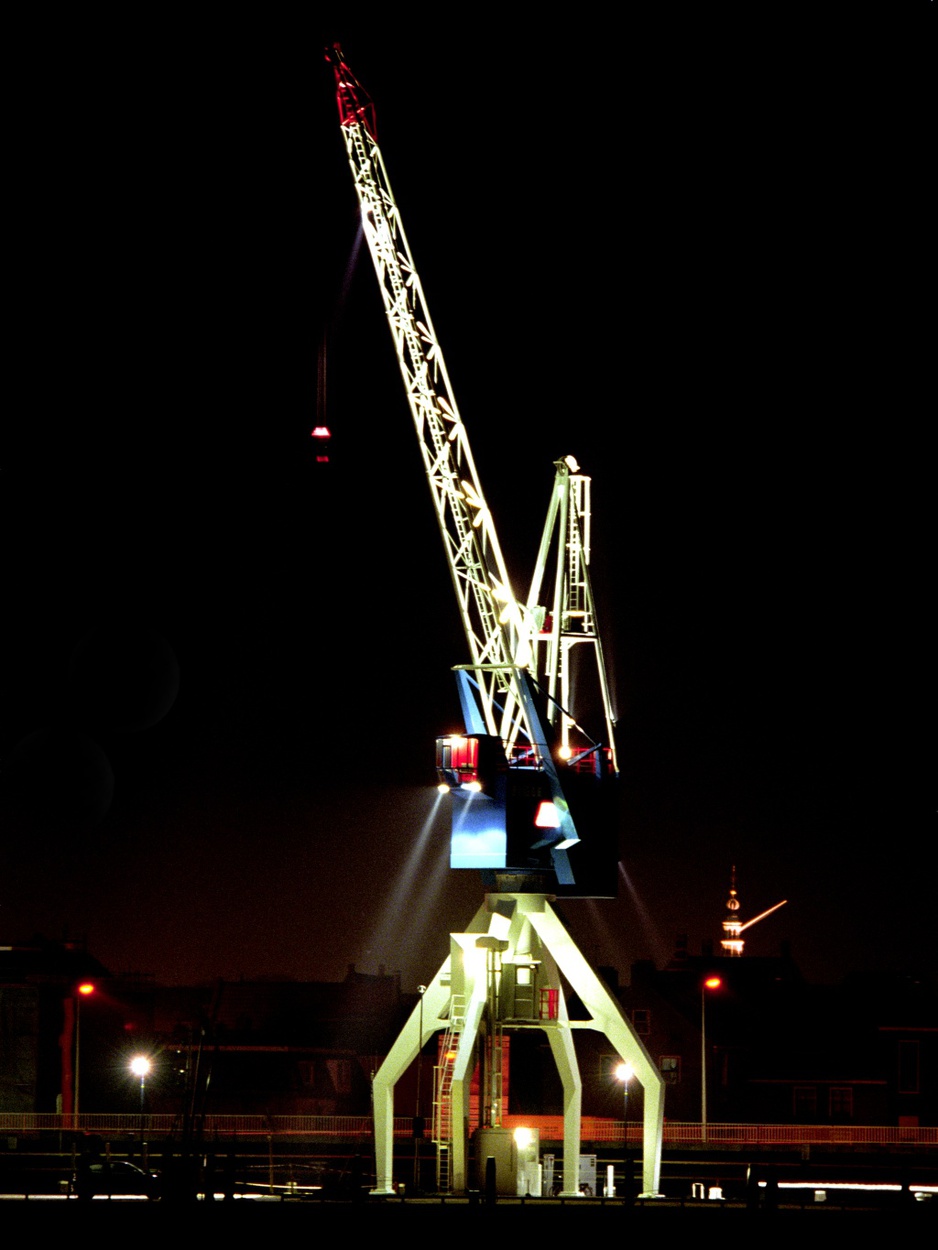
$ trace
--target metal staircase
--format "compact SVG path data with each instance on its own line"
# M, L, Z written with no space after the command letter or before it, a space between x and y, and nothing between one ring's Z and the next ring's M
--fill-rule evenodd
M454 994L451 999L449 1021L442 1038L438 1062L434 1069L433 1138L437 1153L436 1183L438 1193L449 1193L451 1186L451 1164L453 1137L452 1090L459 1036L465 1022L465 996Z

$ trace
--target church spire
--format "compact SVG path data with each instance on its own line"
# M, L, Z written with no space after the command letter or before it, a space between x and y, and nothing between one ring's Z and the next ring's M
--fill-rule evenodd
M740 935L743 927L739 912L740 904L737 896L736 881L736 868L733 864L731 872L731 884L727 901L725 907L725 914L722 924L724 936L720 943L725 955L737 958L743 954L744 942Z
M731 872L731 882L728 899L725 905L725 916L722 922L724 934L721 944L725 955L729 957L738 957L743 954L744 940L741 936L743 931L786 904L787 900L783 900L744 923L739 914L740 905L736 887L736 868L733 864Z

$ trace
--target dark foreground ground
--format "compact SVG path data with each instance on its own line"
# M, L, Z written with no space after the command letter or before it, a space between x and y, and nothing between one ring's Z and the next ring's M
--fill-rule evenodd
M131 1247L156 1243L185 1247L190 1244L249 1245L292 1238L317 1244L318 1237L349 1237L352 1247L367 1238L367 1246L400 1245L403 1238L445 1237L450 1245L480 1245L510 1236L547 1243L558 1237L566 1244L588 1238L592 1244L615 1244L608 1239L640 1237L656 1247L689 1244L708 1233L744 1244L795 1244L797 1249L855 1237L865 1245L886 1245L899 1237L913 1237L912 1245L930 1244L938 1231L938 1199L920 1203L881 1203L850 1207L823 1204L751 1209L742 1204L658 1202L635 1206L592 1200L501 1200L493 1205L465 1200L372 1200L350 1203L293 1200L271 1201L241 1200L185 1205L114 1199L81 1203L73 1199L8 1199L0 1202L0 1235L20 1232L32 1239L48 1234L100 1241L117 1238Z

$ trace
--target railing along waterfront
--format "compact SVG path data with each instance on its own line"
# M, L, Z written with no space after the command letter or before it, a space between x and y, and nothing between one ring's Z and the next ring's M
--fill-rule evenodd
M938 1147L938 1126L785 1125L775 1124L708 1124L667 1122L664 1126L664 1146L780 1146L835 1145ZM369 1141L374 1135L370 1116L208 1115L198 1118L197 1127L201 1133L218 1139L290 1137L311 1140ZM82 1113L78 1116L52 1114L0 1113L0 1135L9 1136L55 1133L86 1133L115 1136L140 1135L141 1115ZM585 1116L581 1122L581 1140L585 1143L614 1146L623 1142L624 1122ZM537 1116L503 1116L502 1125L507 1128L526 1127L538 1129L541 1144L563 1142L563 1117ZM148 1139L179 1136L183 1129L182 1117L163 1114L145 1115L143 1125ZM393 1125L396 1139L411 1138L414 1124L411 1117L396 1117ZM642 1148L642 1124L629 1122L627 1138L630 1147Z

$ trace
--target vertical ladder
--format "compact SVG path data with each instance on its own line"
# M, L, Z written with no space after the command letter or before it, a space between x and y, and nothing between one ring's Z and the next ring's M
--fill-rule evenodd
M452 1088L458 1042L465 1020L465 998L461 995L451 995L449 1022L443 1037L439 1062L434 1069L433 1139L437 1152L437 1190L441 1193L449 1193L451 1184L451 1161L454 1126L452 1112Z
M487 1077L486 1106L483 1110L483 1122L488 1127L501 1128L503 1108L503 1078L504 1032L501 1022L495 1019L486 1037L487 1063Z

